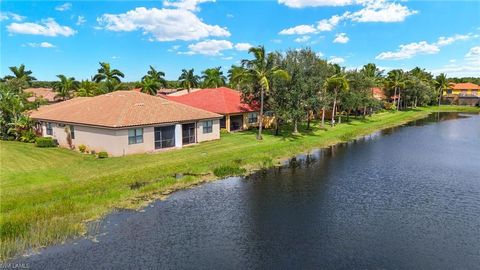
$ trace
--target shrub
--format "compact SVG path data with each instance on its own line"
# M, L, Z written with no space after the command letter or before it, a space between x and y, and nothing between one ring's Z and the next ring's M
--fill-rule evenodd
M36 141L36 137L37 137L35 133L31 130L27 130L22 132L20 137L19 140L23 142L26 142L31 143Z
M220 177L225 177L237 175L241 175L241 174L245 173L246 170L243 168L238 167L240 166L223 165L222 166L215 168L213 172L215 176Z
M222 134L228 134L228 133L227 129L223 128L220 130L221 135Z
M54 147L57 145L51 137L40 137L36 139L35 145L38 147Z
M91 155L95 156L96 155L96 151L95 150L91 150L90 153Z
M108 153L104 151L102 151L98 153L98 158L103 159L104 158L108 158Z
M87 147L85 145L81 144L78 148L81 153L85 153L87 149Z

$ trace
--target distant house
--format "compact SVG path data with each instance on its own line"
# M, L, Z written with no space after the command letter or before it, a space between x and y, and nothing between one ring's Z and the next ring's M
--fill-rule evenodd
M480 86L473 83L451 83L449 88L443 91L442 100L447 103L453 104L466 105L479 105L480 101Z
M374 98L381 101L386 100L387 98L385 94L383 89L378 87L375 87L371 88L373 98Z
M223 115L223 117L220 121L220 127L230 132L258 126L258 121L259 109L248 104L242 103L241 92L225 87L218 88L213 88L196 90L179 96L177 91L176 95L170 95L166 96L167 99L175 101L198 108ZM269 126L267 122L265 126Z
M41 132L45 136L50 136L56 139L60 146L73 148L83 144L91 150L108 152L112 156L119 156L138 153L151 152L161 149L177 147L220 138L220 126L219 122L221 115L182 104L176 102L134 91L118 91L94 97L80 97L43 107L31 112L30 116L37 122Z
M53 103L61 101L61 100L56 97L56 92L51 88L28 88L23 91L32 95L26 99L29 100L27 101L33 102L37 100L44 100L48 102L49 103Z

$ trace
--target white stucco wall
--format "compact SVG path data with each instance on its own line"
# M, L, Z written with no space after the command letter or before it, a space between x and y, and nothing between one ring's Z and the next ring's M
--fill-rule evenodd
M213 140L220 139L220 121L219 119L215 119L214 121L213 119L212 133L203 134L203 128L205 121L199 121L197 124L197 142L208 141Z

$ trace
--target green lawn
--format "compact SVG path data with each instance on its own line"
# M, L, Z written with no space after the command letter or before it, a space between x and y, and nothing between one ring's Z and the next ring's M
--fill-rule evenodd
M322 147L370 133L376 130L405 123L412 120L424 117L433 111L459 111L480 112L479 108L448 106L441 106L395 113L387 112L377 114L364 120L360 119L325 130L319 129L318 123L314 123L311 131L301 130L303 135L293 136L286 132L281 136L273 136L270 131L265 132L264 141L257 141L253 132L248 131L239 133L223 135L220 141L208 142L178 150L174 150L153 154L143 154L117 158L99 159L68 150L56 148L36 148L31 144L0 141L1 172L0 177L0 238L1 242L0 259L4 260L31 248L35 248L61 242L68 238L81 235L85 230L85 221L96 219L108 213L115 208L136 208L155 198L159 198L175 190L214 179L213 170L221 166L241 167L249 170L272 166L278 163L281 159L317 147ZM189 174L177 181L174 177L176 173Z

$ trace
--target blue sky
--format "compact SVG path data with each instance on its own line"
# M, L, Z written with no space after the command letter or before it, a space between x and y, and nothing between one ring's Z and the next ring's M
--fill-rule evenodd
M2 1L0 18L1 36L1 76L7 75L9 66L25 64L39 80L55 80L58 73L81 79L90 78L96 71L99 61L105 61L124 72L126 81L139 80L151 65L165 72L168 79L177 79L181 69L194 68L197 73L206 68L220 66L226 70L241 59L249 57L247 51L248 46L263 44L269 51L310 47L324 58L350 68L357 68L369 62L373 62L383 69L423 67L435 73L445 72L450 76L480 76L480 1L400 1L378 0L286 0L252 1L192 0L160 1Z

